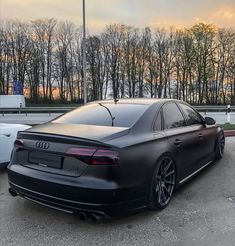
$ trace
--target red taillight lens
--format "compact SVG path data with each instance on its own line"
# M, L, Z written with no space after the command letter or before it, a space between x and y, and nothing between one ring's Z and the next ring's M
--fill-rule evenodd
M110 150L98 149L94 154L92 157L91 164L94 165L113 165L118 163L119 157L119 153L116 151Z
M95 153L96 149L94 148L72 148L68 149L66 153L70 155L76 156L80 157L78 156L86 156L90 157Z
M78 158L80 160L88 164L91 164L91 158L95 152L97 150L94 148L71 148L69 149L68 149L66 153L72 156L74 156Z
M16 139L14 143L15 146L18 147L23 147L24 145L24 144L23 140Z
M68 154L76 157L82 161L90 165L113 165L118 163L119 158L119 154L117 151L104 149L88 148L70 148L66 153Z

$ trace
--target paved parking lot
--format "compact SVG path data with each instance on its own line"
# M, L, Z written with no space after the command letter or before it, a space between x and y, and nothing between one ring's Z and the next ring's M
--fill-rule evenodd
M141 212L135 215L99 223L95 224L80 221L79 218L33 204L20 198L12 198L8 193L7 176L5 170L0 170L0 245L30 246L35 245L64 245L68 246L73 245L155 245L190 246L235 246L235 138L227 138L226 152L224 158L220 161L210 166L199 175L176 192L169 207L160 212L146 211Z

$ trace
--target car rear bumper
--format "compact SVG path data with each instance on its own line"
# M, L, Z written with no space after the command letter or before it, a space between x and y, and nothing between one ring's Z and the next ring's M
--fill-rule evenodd
M19 165L8 165L8 175L10 188L17 193L17 195L21 196L31 201L56 209L73 213L84 211L88 213L93 213L93 212L101 214L105 217L119 216L128 213L130 213L145 207L146 197L136 197L137 191L140 188L136 186L124 187L120 187L113 182L102 181L83 178L82 177L76 178L67 177L45 173L36 170L32 170L26 167Z

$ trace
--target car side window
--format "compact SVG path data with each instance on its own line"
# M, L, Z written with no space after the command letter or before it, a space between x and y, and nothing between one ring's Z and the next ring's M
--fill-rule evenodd
M187 124L187 125L191 125L202 124L202 120L198 112L197 112L192 108L184 104L180 104L181 109L182 109L186 116Z
M178 107L175 103L168 103L163 106L163 111L164 125L164 129L169 129L181 127L186 125L184 118Z
M162 129L162 118L161 114L162 116L161 110L160 110L157 116L154 126L154 131L161 131Z

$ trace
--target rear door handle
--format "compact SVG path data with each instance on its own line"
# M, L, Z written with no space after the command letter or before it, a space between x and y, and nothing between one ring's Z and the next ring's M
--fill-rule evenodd
M183 142L179 139L176 139L174 143L178 148L182 143Z
M203 134L201 133L198 134L199 139L202 139L203 138Z

